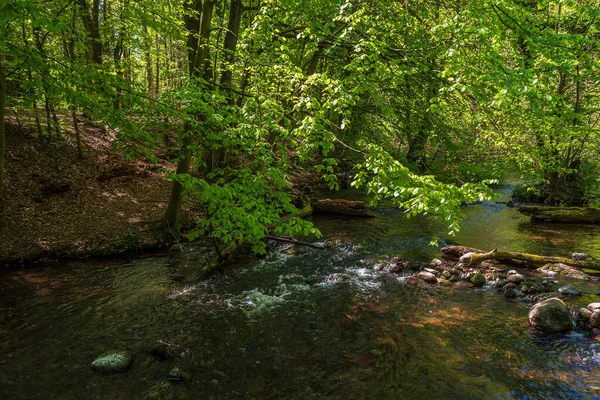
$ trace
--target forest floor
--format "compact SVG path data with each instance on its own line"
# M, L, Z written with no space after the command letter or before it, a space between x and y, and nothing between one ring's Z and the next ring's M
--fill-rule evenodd
M171 184L164 176L165 172L174 167L163 159L157 166L139 159L127 160L113 148L117 138L104 127L87 121L79 124L84 151L82 161L78 157L72 118L66 115L61 115L63 133L59 146L52 145L47 138L38 138L33 118L20 114L18 124L14 115L6 126L6 179L4 189L0 195L0 216L4 216L0 222L0 262L4 263L52 258L72 258L118 254L145 248L157 248L170 242L153 230L153 224L162 217L168 200Z

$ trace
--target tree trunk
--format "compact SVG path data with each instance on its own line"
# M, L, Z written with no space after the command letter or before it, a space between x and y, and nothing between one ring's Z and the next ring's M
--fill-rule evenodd
M86 29L88 36L88 59L97 64L102 64L102 56L103 50L102 41L100 36L99 23L99 12L100 0L93 0L91 13L90 8L86 0L78 0L79 7L81 8L81 16L84 27Z
M146 69L147 91L148 97L154 98L154 91L153 87L154 81L152 63L152 57L151 52L152 46L150 42L148 30L147 26L144 26L144 30L147 42L145 51L146 65Z
M6 144L5 135L5 102L6 94L5 75L4 68L0 63L0 191L3 189L5 176L5 142Z
M165 213L164 220L168 228L173 234L177 235L179 231L179 226L178 222L180 209L181 209L182 197L184 189L182 184L178 180L173 180L172 188L166 212ZM192 156L191 147L193 143L192 133L188 124L186 124L184 128L183 148L182 149L183 155L177 165L176 175L188 174L190 169Z
M72 113L73 123L76 135L76 143L78 155L78 159L81 160L83 159L83 151L81 141L80 131L79 129L78 122L79 122L76 114L77 110L78 109L74 106L73 105Z
M156 36L156 50L155 71L155 97L157 100L160 94L160 40L158 34Z
M201 0L195 0L192 5L194 14L185 16L185 24L188 30L188 58L190 75L193 77L199 77L204 75L208 58L208 46L210 34L210 28L215 1L214 0L202 2ZM178 233L179 229L178 219L181 207L182 197L184 189L180 182L174 179L168 205L164 217L164 221L171 230ZM184 175L189 173L191 164L192 152L192 147L195 142L191 127L185 123L184 130L182 156L177 166L176 175ZM203 116L198 116L199 120Z
M231 91L232 85L232 72L231 67L235 60L235 53L238 41L243 7L241 0L232 0L229 12L228 30L225 36L224 45L224 51L226 55L226 60L222 68L221 81L221 86L227 91L228 103L232 106L235 101ZM206 151L205 161L207 168L206 173L214 171L215 169L224 167L228 162L228 149L223 146L218 149Z
M242 0L232 0L229 12L228 30L227 31L224 42L224 49L227 55L221 78L221 85L227 89L231 89L232 75L231 67L235 60L235 51L237 46L243 9ZM230 93L229 100L230 104L233 104L233 97Z

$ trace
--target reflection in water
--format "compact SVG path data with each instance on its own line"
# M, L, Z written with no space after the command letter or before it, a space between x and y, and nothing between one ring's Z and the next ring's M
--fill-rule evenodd
M134 398L283 399L312 398L351 399L383 398L430 399L592 398L599 394L600 344L592 334L579 332L553 337L534 335L527 327L528 303L506 300L489 287L478 291L417 287L365 267L364 260L384 255L429 260L440 252L427 246L434 235L447 242L442 226L424 218L405 220L399 210L380 208L372 221L315 216L314 223L338 246L324 250L285 247L260 260L249 260L197 284L174 283L168 274L171 261L167 256L124 263L111 262L77 263L51 269L34 269L3 274L0 284L0 391L2 399L130 399ZM469 217L460 235L451 240L473 247L563 255L578 250L600 257L597 227L533 225L504 205L477 205L466 208ZM90 370L90 362L98 355L112 349L130 349L137 357L130 372L105 377ZM166 382L166 374L177 365L194 373L192 381L176 384ZM169 345L176 358L159 362L149 351L158 344ZM597 298L593 283L578 283L588 295L570 304L577 307Z

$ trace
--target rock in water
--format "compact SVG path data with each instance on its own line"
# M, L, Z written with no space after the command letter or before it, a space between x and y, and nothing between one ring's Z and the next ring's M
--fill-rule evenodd
M570 313L564 302L557 298L550 298L534 305L529 312L529 323L534 327L543 331L556 332L563 332L572 330L573 327Z
M591 328L596 328L600 327L600 312L596 311L597 312L594 312L590 315L589 322Z
M516 272L512 274L509 271L509 274L506 279L506 282L509 283L514 283L518 284L525 281L525 277L522 275Z
M509 299L514 298L516 297L516 293L514 288L510 287L508 288L506 288L504 292L504 297Z
M567 285L558 289L559 294L562 296L577 296L581 295L581 291L574 286L572 285Z
M433 283L437 283L437 278L431 273L423 271L424 272L421 272L416 276L420 279L428 283L435 284Z
M167 374L167 379L173 381L186 381L191 379L192 377L192 373L184 368L175 367Z
M580 308L579 311L579 316L584 319L590 319L590 317L594 313L586 308Z
M93 369L99 372L106 373L125 372L130 368L133 361L133 354L127 351L111 351L101 355L93 361L92 366Z
M470 280L475 286L480 287L486 284L487 280L485 276L481 273L475 273L471 276Z
M600 311L600 303L596 302L597 303L592 303L588 304L587 309L593 312Z

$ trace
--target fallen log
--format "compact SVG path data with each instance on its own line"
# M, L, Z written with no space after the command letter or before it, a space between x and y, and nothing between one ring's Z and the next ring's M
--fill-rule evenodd
M458 246L453 245L449 246L446 246L440 250L443 252L442 258L450 260L456 261L463 255L469 253L485 253L485 251L479 249L463 246Z
M287 215L280 218L281 223L282 222L286 222L293 218L297 217L300 218L311 215L313 212L313 208L311 202L307 202L302 204L302 208L299 208L299 211L296 213Z
M521 262L534 267L540 267L549 264L563 264L574 268L585 269L600 270L600 263L592 257L577 257L577 259L564 257L552 256L546 256L517 252L509 252L493 250L489 252L477 249L462 247L464 246L448 246L442 249L443 254L461 254L459 261L467 266L472 266L477 265L484 261L495 260L508 263ZM475 251L464 252L466 249L475 250Z
M600 209L592 207L564 207L542 206L518 206L518 211L525 215L530 217L532 221L554 222L569 223L583 223L600 224Z
M315 213L335 214L340 215L373 218L376 216L368 212L368 208L365 202L361 201L353 201L341 199L325 199L313 203L313 209Z
M300 241L288 238L266 235L265 238L271 240L278 241L291 244L305 246L318 249L324 249L326 248L322 245L310 243Z

